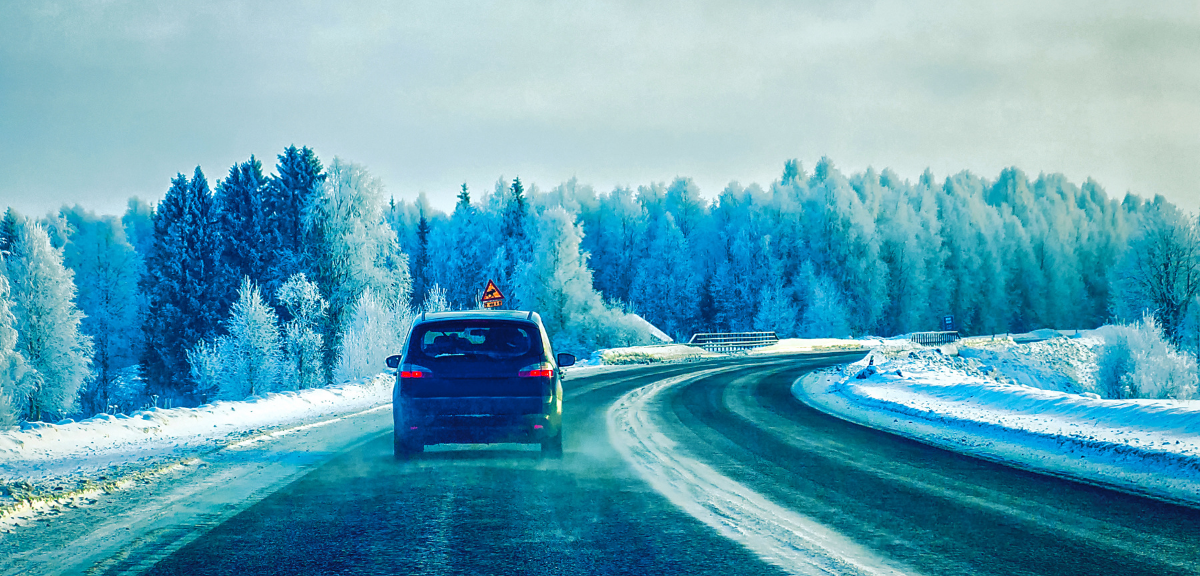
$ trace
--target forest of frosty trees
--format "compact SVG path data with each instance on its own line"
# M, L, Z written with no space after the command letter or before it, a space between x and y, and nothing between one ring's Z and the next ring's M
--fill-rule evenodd
M796 161L786 162L780 178L766 187L732 184L708 201L689 178L600 193L573 180L544 191L513 178L475 195L464 183L451 214L432 208L423 194L414 202L388 200L381 182L361 166L335 158L325 167L310 149L290 147L280 154L272 175L253 156L211 184L200 169L172 180L164 198L154 204L132 198L123 217L96 215L76 205L36 220L6 211L0 230L0 425L166 405L183 405L326 385L377 373L385 356L398 350L414 313L475 306L488 278L509 296L508 307L538 310L558 350L586 354L596 349L649 342L650 336L634 312L679 340L699 331L773 330L781 337L884 336L937 329L943 316L951 314L964 334L1020 332L1046 327L1068 329L1139 320L1145 312L1174 347L1196 354L1200 256L1196 220L1160 197L1112 199L1091 179L1078 186L1056 174L1031 179L1014 167L989 180L965 171L938 181L928 171L913 183L888 170L844 175L824 158L809 173Z

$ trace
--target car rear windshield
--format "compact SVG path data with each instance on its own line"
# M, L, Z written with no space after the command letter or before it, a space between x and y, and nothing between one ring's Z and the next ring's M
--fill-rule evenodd
M409 355L414 358L443 359L461 358L506 359L527 356L540 356L542 352L541 339L535 324L486 320L449 320L440 322L429 323L418 326L411 337Z

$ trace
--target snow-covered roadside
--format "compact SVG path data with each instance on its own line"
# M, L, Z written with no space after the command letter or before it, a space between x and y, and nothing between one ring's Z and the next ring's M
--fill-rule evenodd
M1200 505L1200 401L1150 400L1103 400L1090 393L1076 394L1013 383L1012 376L996 379L996 370L927 349L896 354L873 353L858 363L806 376L795 383L792 393L805 402L833 415L958 451L1046 473L1063 476L1192 505ZM1029 374L1029 367L1002 352L995 357L1011 362L999 373L1012 375Z
M682 344L659 344L661 345L637 346L597 350L589 359L582 359L577 363L578 368L597 369L601 367L661 363L691 362L707 359L728 357L732 354L711 352L699 347ZM874 338L852 339L824 338L818 339L782 339L773 345L746 350L745 355L766 355L808 352L831 352L880 348L906 344L908 340Z
M680 344L661 344L655 345L624 347L597 350L587 359L580 359L578 366L602 366L682 362L694 361L709 358L724 357L724 354L709 352L701 348Z
M24 430L0 432L0 511L19 502L54 497L82 489L115 484L128 477L170 467L178 462L231 445L251 442L325 423L345 415L357 413L390 403L393 376L383 373L372 378L335 387L271 394L242 401L221 401L194 408L150 409L127 416L101 415L78 422L28 425Z

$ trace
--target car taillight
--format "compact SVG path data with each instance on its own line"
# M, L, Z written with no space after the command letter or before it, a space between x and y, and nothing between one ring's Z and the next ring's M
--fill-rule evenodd
M400 377L403 379L414 379L427 378L432 375L429 369L419 366L408 364L400 366Z
M549 378L553 377L553 367L548 363L542 363L523 367L518 373L519 377L540 378Z

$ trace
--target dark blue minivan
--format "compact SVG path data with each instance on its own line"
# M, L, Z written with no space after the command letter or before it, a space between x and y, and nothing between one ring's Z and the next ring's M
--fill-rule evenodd
M535 312L474 310L423 314L414 322L402 354L387 357L387 366L397 369L393 399L395 456L402 459L423 451L425 445L448 443L540 443L543 456L562 456L562 390L560 369L575 363L573 354L554 355L540 317Z

